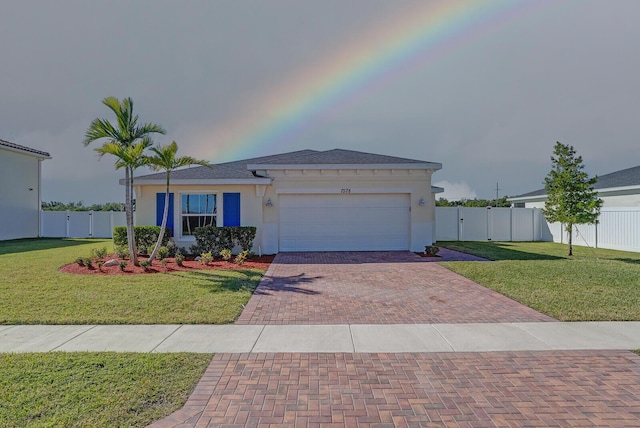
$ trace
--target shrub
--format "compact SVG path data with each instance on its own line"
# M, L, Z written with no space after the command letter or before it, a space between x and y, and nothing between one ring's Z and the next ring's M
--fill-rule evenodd
M171 239L167 242L166 246L168 253L167 257L175 257L179 248L179 247L176 246L175 242Z
M169 257L169 250L166 246L163 246L159 247L157 255L160 260L163 260Z
M202 253L200 256L200 260L202 264L207 265L213 261L213 257L211 252L206 252L208 253Z
M236 243L241 247L243 251L250 251L253 245L257 229L253 226L246 226L242 227L232 227L232 235Z
M223 260L228 261L231 259L232 253L230 249L224 249L220 251L220 256L221 256Z
M83 257L79 257L75 259L75 262L80 266L85 266L85 259Z
M135 226L134 228L136 249L137 247L139 251L144 251L150 246L154 246L157 241L161 228L160 226ZM118 226L114 228L113 235L113 241L116 246L122 245L128 247L126 226ZM172 234L172 230L166 227L164 236L162 241L162 245L166 245L168 242Z
M162 259L161 260L161 264L164 265L162 266L166 268L167 266L167 260L168 259L164 258Z
M105 262L101 260L99 260L95 263L97 264L99 270L102 270L102 266L103 266Z
M244 251L240 253L235 257L235 263L239 265L242 265L245 261L247 257L248 253L248 251Z
M119 263L119 269L122 271L124 271L128 263L127 261L123 260L122 259Z
M140 266L145 270L143 271L148 271L150 270L151 262L148 260L144 260L139 262Z
M237 245L241 247L243 251L247 251L251 249L256 232L256 228L252 226L230 227L225 227L207 226L194 229L194 234L196 238L196 244L191 248L194 254L211 251L213 255L218 255L224 249L232 249Z
M180 253L179 253L175 255L175 261L178 266L182 267L185 257Z
M86 258L85 257L84 262L88 269L93 269L93 262L90 258Z
M95 248L91 250L91 257L98 259L100 259L106 256L107 254L107 248L105 247L101 247L103 248Z
M425 253L426 255L435 256L437 255L439 251L439 247L435 246L425 246Z
M125 245L119 245L115 246L115 252L119 259L124 259L130 256L128 247Z

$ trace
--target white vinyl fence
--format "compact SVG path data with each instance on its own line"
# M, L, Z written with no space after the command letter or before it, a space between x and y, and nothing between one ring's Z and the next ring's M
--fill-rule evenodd
M41 237L71 238L112 238L114 227L126 225L126 218L124 212L81 211L41 211Z
M541 210L536 208L502 208L436 207L436 241L443 241L552 241L552 237Z
M436 207L436 241L550 241L562 243L568 243L568 235L560 223L547 223L541 210L537 208L478 208L456 207ZM597 225L574 225L573 236L573 244L578 245L627 251L640 252L640 207L621 207L619 208L602 208Z

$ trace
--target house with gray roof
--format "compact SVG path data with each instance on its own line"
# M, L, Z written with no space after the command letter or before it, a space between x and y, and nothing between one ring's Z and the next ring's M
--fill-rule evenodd
M41 161L52 158L49 153L3 140L0 139L0 201L0 240L5 240L36 237L40 236L41 173Z
M268 254L286 251L406 250L421 251L435 240L435 194L443 190L430 185L432 174L443 166L439 163L340 149L323 151L306 150L216 164L210 168L199 166L173 171L171 177L170 208L168 226L172 228L176 244L187 248L195 242L194 228L206 225L229 226L257 226L257 232L253 251ZM164 172L135 177L136 207L136 223L140 225L160 225L164 205L166 176Z
M603 201L603 208L616 207L640 207L640 165L599 176L594 188L597 191L599 196ZM515 207L539 208L543 208L546 200L546 193L545 188L519 195L508 199L513 203Z

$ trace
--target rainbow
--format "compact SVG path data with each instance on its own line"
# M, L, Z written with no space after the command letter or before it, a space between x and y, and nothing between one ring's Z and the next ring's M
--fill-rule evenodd
M391 22L387 22L358 35L351 43L347 43L328 58L322 59L308 68L284 79L284 83L255 100L252 108L241 112L236 118L232 118L200 140L197 145L206 150L205 159L212 155L214 163L253 156L261 149L267 146L272 154L310 127L322 114L339 107L397 78L429 60L519 14L534 2L523 0L437 0L416 2L410 9Z

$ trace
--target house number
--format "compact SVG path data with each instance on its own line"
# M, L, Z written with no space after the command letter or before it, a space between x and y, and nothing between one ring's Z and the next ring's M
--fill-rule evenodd
M351 193L351 189L349 188L342 188L340 191L341 194L349 194Z

